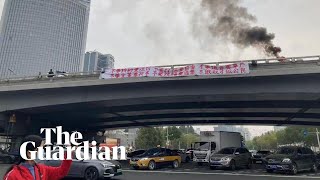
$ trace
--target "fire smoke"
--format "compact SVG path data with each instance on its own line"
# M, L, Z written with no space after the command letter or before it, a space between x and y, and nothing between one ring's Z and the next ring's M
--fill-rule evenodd
M203 26L208 28L208 30L212 36L217 37L224 39L229 40L236 45L242 48L249 47L251 46L262 50L265 54L269 56L280 57L281 48L277 47L273 44L273 40L276 36L272 33L269 33L265 27L252 26L251 24L256 21L256 17L248 12L246 8L240 6L240 0L201 0L201 12L195 13L195 15L199 15L199 14L207 16L208 21L201 24ZM199 24L199 22L192 22L195 24Z

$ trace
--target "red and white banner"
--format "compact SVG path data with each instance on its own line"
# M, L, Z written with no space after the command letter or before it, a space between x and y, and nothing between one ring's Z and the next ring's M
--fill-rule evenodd
M114 69L108 69L103 73L101 73L100 78L103 79L118 78L122 78L139 77L148 77L153 76L152 74L151 67L139 67L137 68L132 68Z
M249 74L249 64L246 62L240 62L238 63L231 64L220 66L213 66L202 64L196 64L179 67L173 68L151 67L124 68L122 69L109 69L104 72L100 74L100 79L120 78L143 77L170 77L189 76L193 76L200 75L198 76L209 75L224 75L245 74Z
M249 64L245 62L240 62L238 63L230 64L222 66L212 66L208 65L200 64L198 74L196 75L224 75L243 74L248 74L249 72Z

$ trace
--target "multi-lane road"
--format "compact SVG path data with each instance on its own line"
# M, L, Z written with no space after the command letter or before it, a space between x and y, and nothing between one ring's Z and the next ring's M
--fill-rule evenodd
M178 169L164 168L159 169L155 171L141 170L134 170L130 169L127 163L122 163L123 167L124 175L114 178L118 180L166 180L205 180L209 179L220 180L273 180L284 180L289 179L296 180L303 180L320 179L320 172L316 173L302 172L295 176L288 175L284 174L267 174L261 165L256 165L251 169L240 169L233 172L224 170L211 170L205 166L198 166L192 163L184 164ZM2 177L5 169L7 169L8 165L0 165L0 177Z

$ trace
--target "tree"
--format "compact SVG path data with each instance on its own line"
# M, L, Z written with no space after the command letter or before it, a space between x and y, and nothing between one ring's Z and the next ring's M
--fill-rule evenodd
M136 148L139 149L147 149L151 148L156 147L159 145L164 145L164 141L162 133L160 128L142 128L138 131L137 135L138 133L135 143L136 141Z
M176 126L170 126L172 127L168 127L168 135L169 135L168 137L170 141L177 139L179 139L181 137L182 133ZM166 137L166 134L165 135Z
M288 127L283 130L276 132L269 132L258 137L252 138L254 139L246 144L251 148L258 149L256 150L263 149L275 149L280 145L300 144L304 144L307 146L318 146L316 135L315 136L316 128L314 127L313 127L291 126L293 127ZM304 131L309 132L305 135L304 136Z
M200 139L199 135L190 133L188 134L183 134L181 138L180 139L181 146L179 146L183 149L187 149L191 147L191 143L192 144L195 142L200 141Z
M193 126L189 125L187 126L180 126L179 129L182 133L187 134L195 134L195 132Z

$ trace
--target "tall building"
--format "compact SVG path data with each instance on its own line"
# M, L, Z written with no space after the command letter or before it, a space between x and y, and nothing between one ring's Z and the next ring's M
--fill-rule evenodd
M39 72L43 73L47 73L50 69L68 72L79 72L81 63L85 52L90 6L90 0L6 0L5 2L0 25L0 78L28 76L37 76Z
M85 58L84 58L82 70L84 72L89 72L98 71L104 69L109 69L114 68L114 57L110 54L103 54L99 52L95 51L91 51L93 52L88 52L85 54Z

